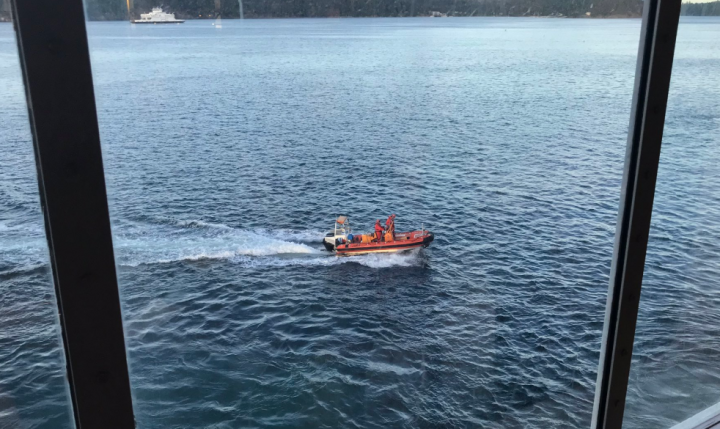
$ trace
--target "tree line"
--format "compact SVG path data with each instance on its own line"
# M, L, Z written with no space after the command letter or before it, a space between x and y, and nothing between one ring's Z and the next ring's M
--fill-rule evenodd
M715 2L703 3L683 3L681 6L681 15L694 16L720 16L720 1L713 1Z
M213 18L220 16L227 18L240 18L240 1L245 18L340 17L387 17L430 16L433 12L450 16L553 16L576 17L640 17L642 10L643 0L128 0L86 0L87 17L91 20L123 20L139 18L139 14L148 12L154 7L160 6L167 12L175 13L177 18L184 19ZM708 3L683 3L681 14L695 16L720 16L720 0ZM10 0L0 0L0 21L8 21L10 17Z
M137 18L140 13L146 13L153 7L163 7L164 11L174 13L179 19L210 18L221 16L225 18L239 18L241 1L244 18L290 18L313 17L396 17L429 16L434 12L450 16L524 16L609 17L640 17L642 10L643 0L135 0L131 0L131 13L129 18L125 0L86 0L88 18L92 20L111 20Z

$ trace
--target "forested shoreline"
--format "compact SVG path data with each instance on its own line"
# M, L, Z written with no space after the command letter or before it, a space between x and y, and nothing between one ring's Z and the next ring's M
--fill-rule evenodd
M239 18L242 14L244 18L293 18L316 17L389 17L436 16L462 17L466 16L563 17L608 18L641 17L643 0L241 0L204 0L128 0L86 0L87 18L94 21L113 20L128 20L159 6L167 12L174 13L178 19L213 19L219 16L226 18ZM720 1L706 3L683 3L682 14L693 16L720 16ZM10 0L0 0L0 21L10 20ZM131 13L127 13L129 3Z
M715 2L703 3L683 3L681 7L681 15L688 16L720 16L720 1L713 1Z
M437 15L458 16L545 16L568 17L639 17L642 12L642 0L270 0L242 0L243 18L292 18L315 17L404 17ZM238 0L132 0L133 15L146 12L155 6L163 6L165 10L176 14L178 18L188 19L195 18L212 18L219 16L226 18L240 18L240 4ZM90 19L101 20L128 17L124 0L87 0L88 15Z

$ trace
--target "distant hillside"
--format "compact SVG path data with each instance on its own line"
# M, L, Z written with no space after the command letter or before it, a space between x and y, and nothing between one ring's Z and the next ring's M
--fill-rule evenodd
M578 17L585 16L600 17L637 17L641 15L643 0L244 0L242 5L245 18L331 17L389 17L428 16L435 12L452 16L557 16ZM237 18L240 14L239 0L131 0L133 17L149 11L153 6L162 6L165 11L175 13L177 18L213 18L219 15L225 18ZM127 19L126 5L125 0L86 0L88 17L92 20L108 20Z
M366 17L381 16L385 17L430 16L433 12L450 16L553 16L576 17L640 17L642 9L643 0L243 0L244 18L324 17ZM238 18L240 14L240 0L129 0L133 18L138 18L140 13L148 12L153 7L162 6L165 11L175 13L177 17L184 19L213 18L220 16L227 18ZM90 20L129 20L126 0L86 0L87 15ZM683 3L682 8L683 15L700 16L720 16L720 0L709 3ZM0 21L10 20L10 0L0 0Z
M715 2L703 3L683 3L682 5L681 14L689 16L720 16L720 1L713 1Z

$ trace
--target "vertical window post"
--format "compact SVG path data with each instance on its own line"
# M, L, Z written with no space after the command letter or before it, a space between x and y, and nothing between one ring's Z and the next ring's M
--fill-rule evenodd
M67 373L76 428L135 428L120 305L113 250L90 62L82 0L13 0L13 15L32 131L41 203L44 217L67 366Z
M625 164L606 311L592 422L592 428L620 428L622 424L647 246L664 124L680 10L681 0L645 0Z

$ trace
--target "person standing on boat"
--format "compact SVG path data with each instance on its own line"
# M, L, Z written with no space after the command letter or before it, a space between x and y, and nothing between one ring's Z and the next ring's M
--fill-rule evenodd
M395 229L394 220L396 215L395 214L391 214L386 221L385 226L386 231L392 234L391 237L392 235L393 241L395 237Z
M384 230L381 224L379 218L376 222L374 229L375 229L375 235L377 242L381 242L383 237L383 230Z

